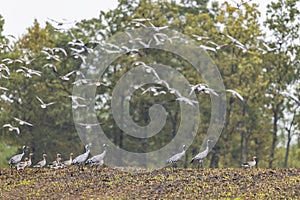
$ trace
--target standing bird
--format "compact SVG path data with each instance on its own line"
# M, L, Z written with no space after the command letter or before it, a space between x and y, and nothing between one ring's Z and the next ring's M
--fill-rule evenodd
M37 164L32 167L36 168L43 168L46 164L46 159L47 155L45 154L43 154L43 160L39 161Z
M86 152L85 153L78 156L73 160L71 164L73 165L77 164L75 165L78 165L78 169L80 172L80 167L83 172L83 165L87 159L89 155L90 152L89 145L88 143L86 146L85 144L85 148Z
M16 166L17 171L22 170L26 169L24 168L27 167L28 162L28 159L29 158L25 157L24 161L17 163Z
M12 172L12 166L17 164L21 161L23 156L24 156L25 150L27 147L25 146L23 146L23 152L20 154L14 155L16 156L11 157L8 163L9 164L11 169L11 174Z
M91 167L96 166L96 170L99 165L103 165L105 156L106 156L106 151L107 151L106 147L109 145L103 144L104 150L101 154L94 156L86 161L85 164L87 165L88 163Z
M202 160L207 157L209 150L209 142L211 142L211 140L207 140L207 145L205 150L199 153L193 158L192 157L191 163L195 162L193 161L197 161L199 162L198 169L199 167L200 163L202 168Z
M49 165L50 168L53 169L58 169L63 168L63 164L61 162L61 158L62 160L61 155L60 153L57 153L57 156L55 161L54 161L50 164Z
M69 160L64 161L63 164L65 166L69 166L73 163L72 162L73 153L70 153L70 157Z
M30 153L29 155L29 159L28 159L26 167L30 167L32 164L32 159L33 153Z
M171 164L172 162L174 169L176 166L177 161L181 159L184 155L186 151L186 145L183 145L183 151L180 153L178 153L174 155L170 158L167 160L167 164Z
M245 168L251 168L256 165L256 156L254 156L252 161L249 161L242 164L241 166Z

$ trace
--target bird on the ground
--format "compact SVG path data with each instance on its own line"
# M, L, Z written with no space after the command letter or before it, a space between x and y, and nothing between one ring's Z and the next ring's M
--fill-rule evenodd
M173 164L174 169L176 166L177 161L179 160L185 155L186 151L186 145L183 145L182 150L183 148L183 151L174 155L167 160L167 164Z
M56 160L52 162L48 165L50 167L48 168L55 169L60 169L64 167L62 163L61 164L62 157L61 159L61 155L62 154L58 153L57 154Z
M37 96L36 97L41 104L40 106L42 106L40 107L44 109L51 105L55 104L57 102L52 102L45 104L47 103L43 103L45 102Z
M25 157L24 161L22 161L16 164L16 169L17 171L22 170L26 169L24 168L27 167L28 162L28 158L26 157Z
M12 171L12 166L18 164L22 159L25 153L25 149L28 147L24 146L21 148L23 149L22 153L15 155L9 159L8 165L9 164L11 168Z
M20 129L17 127L13 126L10 124L4 124L3 127L6 128L7 127L9 131L16 131L18 135L19 133L20 135Z
M72 163L72 159L73 161L72 156L73 158L73 153L70 153L70 156L68 160L63 161L63 165L66 166L70 166Z
M73 165L77 165L78 167L79 172L81 169L83 172L83 165L87 159L89 155L90 151L89 144L88 144L84 146L86 147L85 148L86 152L80 155L73 159L72 164Z
M199 164L198 167L199 168L200 163L202 168L202 160L207 157L207 156L209 152L209 144L211 141L212 140L207 140L207 144L205 150L199 153L194 157L192 158L191 163L195 162L193 161L198 161Z
M32 159L33 153L30 153L29 155L29 159L28 159L26 167L30 167L32 164Z
M103 144L104 151L101 154L97 155L94 156L89 159L85 162L86 165L90 165L91 167L95 166L96 168L96 170L99 165L103 165L104 163L104 159L106 155L107 150L107 146L109 145Z
M37 164L32 167L36 168L43 168L46 164L46 159L47 155L45 154L43 154L43 160L39 161Z
M245 168L251 168L255 166L256 164L256 156L254 156L252 161L249 161L242 164L241 166Z
M33 126L32 124L18 118L14 117L13 118L17 121L18 121L20 125L24 125Z

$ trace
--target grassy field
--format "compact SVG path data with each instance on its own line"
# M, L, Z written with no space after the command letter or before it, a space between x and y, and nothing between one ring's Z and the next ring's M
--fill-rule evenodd
M9 169L1 169L0 182L0 199L196 199L194 198L203 199L300 199L300 169L206 169L202 170L192 169L177 169L173 170L169 168L157 170L150 172L134 173L124 172L110 168L102 168L97 171L91 171L87 168L82 172L78 172L76 167L72 167L68 169L55 170L45 169L38 171L35 169L27 169L21 173L11 175Z

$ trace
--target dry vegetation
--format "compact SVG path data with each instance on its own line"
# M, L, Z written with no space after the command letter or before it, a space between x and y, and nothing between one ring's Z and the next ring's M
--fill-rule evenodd
M0 177L0 198L5 199L108 199L193 199L198 198L205 199L281 199L300 199L300 169L206 169L202 170L190 169L175 169L174 172L171 168L156 170L151 172L135 173L124 172L107 167L92 172L88 169L79 173L76 168L56 170L45 169L39 172L35 169L26 169L26 171L12 176L9 169L2 169Z

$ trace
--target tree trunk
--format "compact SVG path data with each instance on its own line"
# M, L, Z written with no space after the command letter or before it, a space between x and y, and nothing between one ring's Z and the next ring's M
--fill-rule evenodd
M244 145L243 147L244 139L244 134L245 136L244 131L241 132L240 147L240 155L239 162L241 163L245 162L243 160L243 151Z
M291 130L289 130L288 133L288 137L286 149L284 161L284 167L287 168L288 166L288 160L290 147L291 137Z
M278 118L278 112L279 108L278 110L279 105L277 104L273 111L273 115L274 119L273 120L273 133L272 144L270 152L269 161L269 168L272 168L273 166L273 164L275 152L277 141L277 132L278 128L277 124Z

